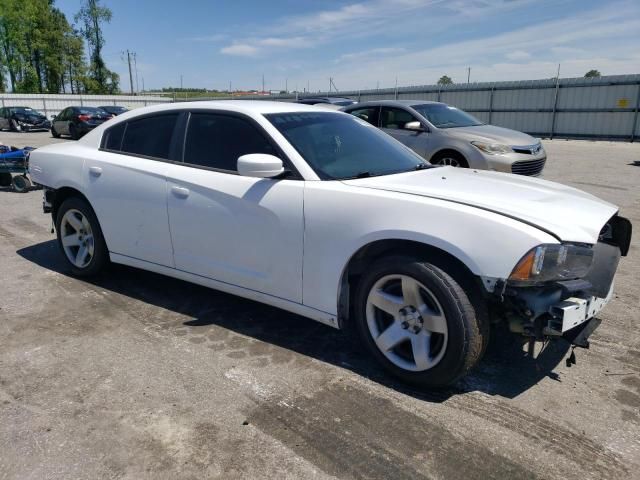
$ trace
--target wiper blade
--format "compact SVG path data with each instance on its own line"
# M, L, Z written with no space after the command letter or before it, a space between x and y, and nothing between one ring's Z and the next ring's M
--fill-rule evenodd
M432 168L432 165L429 163L423 163L416 165L414 169L416 171L425 169Z

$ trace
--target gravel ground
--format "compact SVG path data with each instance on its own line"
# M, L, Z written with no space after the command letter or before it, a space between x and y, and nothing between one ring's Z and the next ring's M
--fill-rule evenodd
M0 479L83 478L328 478L607 479L640 478L640 335L637 324L640 314L640 234L636 234L629 256L621 261L614 299L601 314L602 324L593 336L590 350L577 350L577 365L566 368L567 346L551 344L535 365L505 338L496 335L480 368L454 388L438 393L415 391L382 374L361 351L337 331L301 317L218 292L131 268L113 266L107 274L87 282L69 276L50 232L50 218L41 213L41 191L18 194L0 188L0 430ZM576 186L621 206L621 213L640 226L640 168L632 163L640 160L639 144L556 140L543 142L550 156L544 178ZM38 146L54 141L47 133L11 134L0 132L0 143Z

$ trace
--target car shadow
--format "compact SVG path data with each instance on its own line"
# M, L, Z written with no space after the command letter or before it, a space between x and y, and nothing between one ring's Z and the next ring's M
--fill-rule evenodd
M113 265L102 274L86 281L102 289L192 318L180 324L195 329L213 325L346 369L399 392L428 402L442 402L454 395L475 391L512 399L548 376L557 381L563 381L553 370L568 352L569 344L563 340L549 344L536 360L526 356L515 336L496 330L487 349L484 359L476 369L453 387L435 391L411 387L386 374L368 355L350 335L309 319L252 301L146 271L120 265ZM68 267L54 239L20 249L16 253L25 259L51 271L70 276Z

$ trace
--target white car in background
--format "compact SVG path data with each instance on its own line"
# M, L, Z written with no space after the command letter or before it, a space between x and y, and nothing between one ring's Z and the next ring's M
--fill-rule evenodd
M599 321L594 317L609 299L619 256L627 254L632 228L613 205L567 186L524 177L431 165L392 138L351 115L298 104L257 101L224 101L161 105L130 111L93 130L77 143L45 146L31 153L32 180L44 186L44 209L53 215L61 250L73 273L82 276L98 273L109 261L153 271L276 306L338 328L353 325L372 355L389 371L407 381L428 386L446 386L465 374L480 360L487 342L490 321L503 321L533 341L562 336L582 346Z

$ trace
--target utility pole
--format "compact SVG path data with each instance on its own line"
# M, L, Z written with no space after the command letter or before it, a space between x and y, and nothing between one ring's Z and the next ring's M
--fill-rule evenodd
M288 93L288 78L285 78L285 93Z
M142 90L144 94L145 91L145 85L144 76L142 76Z
M181 73L180 78L180 88L182 91L183 87L183 76Z
M127 50L127 57L129 73L130 81L130 91L132 95L134 94L133 87L133 80L131 64L131 55L129 50Z
M231 96L232 88L232 81L229 81L229 93Z
M471 83L470 82L470 75L471 67L469 67L467 68L468 72L467 84Z
M136 86L136 92L139 92L138 76L137 65L137 53L135 52L133 52L134 66L135 70Z
M264 93L265 91L265 87L264 74L262 74L262 88L261 93Z

